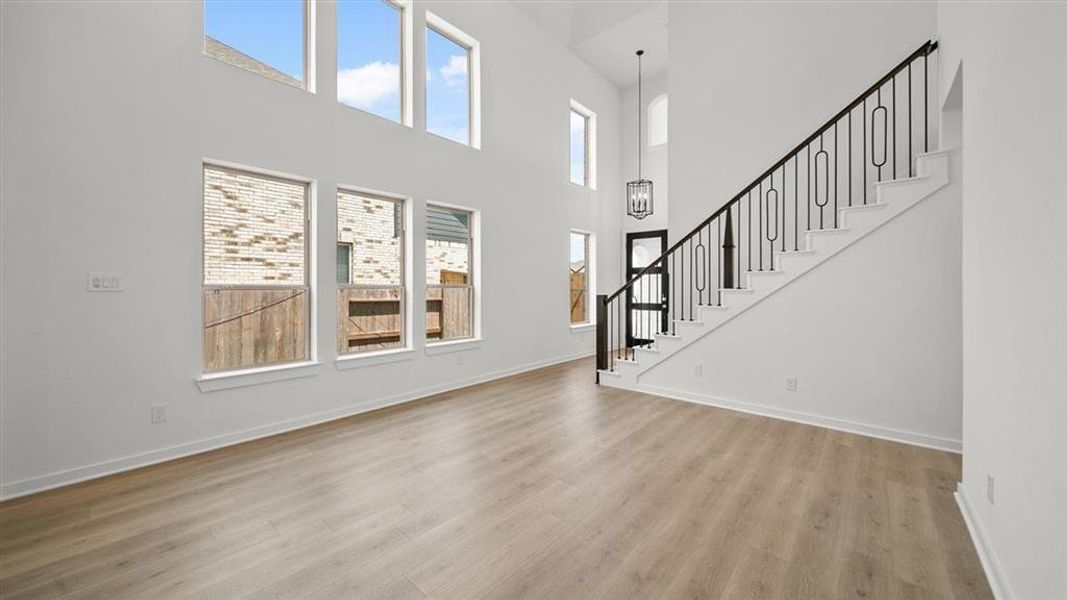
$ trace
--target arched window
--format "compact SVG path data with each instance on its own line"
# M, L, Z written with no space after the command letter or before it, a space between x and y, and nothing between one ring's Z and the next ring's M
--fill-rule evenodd
M668 140L668 98L667 94L661 94L652 100L648 105L647 124L648 122L648 143L649 147L654 147L667 144Z

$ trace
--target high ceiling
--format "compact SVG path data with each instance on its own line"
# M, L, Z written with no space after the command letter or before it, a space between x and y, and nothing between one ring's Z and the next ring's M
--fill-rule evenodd
M647 78L666 72L668 61L667 22L668 8L665 0L649 1L545 0L539 2L531 0L512 0L517 6L585 61L620 87L625 87L636 83L636 63L634 52L640 48L646 51L643 61L644 74Z

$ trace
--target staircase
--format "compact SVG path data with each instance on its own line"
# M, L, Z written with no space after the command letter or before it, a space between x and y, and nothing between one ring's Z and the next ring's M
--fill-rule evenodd
M642 374L800 278L820 264L904 213L948 183L948 153L931 150L930 100L933 95L930 56L938 47L933 40L926 42L770 168L612 294L597 297L597 383L635 390Z

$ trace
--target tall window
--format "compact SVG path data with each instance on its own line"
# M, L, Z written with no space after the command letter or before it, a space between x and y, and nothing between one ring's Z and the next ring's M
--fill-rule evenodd
M337 89L339 102L397 122L410 125L410 17L405 0L342 0L337 3Z
M575 325L586 324L591 322L592 293L590 284L592 275L591 245L591 235L582 232L570 231L570 260L569 269L570 291L570 324Z
M478 80L479 46L477 41L432 13L427 12L426 49L426 108L427 130L432 133L461 143L479 147L479 91Z
M466 210L427 204L426 241L426 336L429 341L444 341L474 337L474 308L473 265L474 261L473 214Z
M254 367L277 363L306 360L310 357L309 334L310 308L308 277L307 211L310 187L307 183L209 165L203 167L203 345L203 370L207 372Z
M338 352L342 354L404 347L406 341L404 252L405 246L403 223L404 201L356 191L338 190L337 213Z
M570 109L570 129L569 136L570 158L570 181L575 184L595 189L595 164L596 116L593 112L572 99Z
M308 87L309 60L307 28L309 5L305 0L204 0L204 51L207 55L266 77L301 88Z

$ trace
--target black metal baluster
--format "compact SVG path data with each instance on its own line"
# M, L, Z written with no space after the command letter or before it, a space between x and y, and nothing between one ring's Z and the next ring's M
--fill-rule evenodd
M764 224L763 197L763 183L761 179L759 186L759 193L758 197L760 201L757 206L759 214L758 232L759 234L758 242L759 256L759 271L763 271L763 249L764 235L763 228Z
M834 187L833 185L834 192L833 196L834 202L834 209L833 213L834 219L834 228L838 228L838 186L839 176L838 157L839 153L838 130L837 122L834 122L834 129Z
M770 266L769 270L774 271L774 243L777 239L778 235L778 210L779 194L774 185L774 177L772 172L770 180L770 188L767 193L765 198L766 212L765 210L766 226L766 230L764 236L769 243L770 261ZM772 192L775 218L775 222L773 227L771 227L770 218L772 196ZM772 230L774 235L772 236Z
M849 208L853 205L852 200L852 194L853 190L852 179L853 168L852 163L852 127L851 123L852 117L852 110L850 110L848 114L848 204Z
M798 156L794 155L793 159L794 167L794 251L798 251L798 223L799 221L798 206L799 178L798 177Z
M896 83L896 75L894 74L892 78L892 84L891 88L892 98L892 148L893 152L892 163L892 171L894 181L897 177L897 171L896 167L897 163L897 149L896 110L897 106Z
M823 139L821 133L819 139L820 145L820 149L815 156L814 179L815 204L819 209L819 230L824 229L824 210L829 201L829 156L823 145ZM824 165L824 197L820 203L819 188L819 174L818 176L820 156Z
M752 222L751 199L752 201L751 188L747 194L747 210L748 214L747 222L748 236L747 255L748 271L752 271L752 250L751 246L752 236L752 230L751 226Z
M806 145L807 163L806 179L807 197L807 224L806 231L811 231L811 151L811 144L810 143Z
M929 50L923 55L924 79L924 152L929 152L928 137L929 133L928 114L928 101L929 97L928 90L929 86L928 69L928 60Z
M722 218L716 220L718 224L718 234L716 239L717 259L716 265L719 284L717 288L717 298L716 305L722 306L721 297L721 293L724 286L724 271L723 266L725 259L722 249L723 245L723 228L724 224ZM729 215L730 208L727 208L727 215Z
M887 110L881 101L881 88L878 88L877 95L878 104L872 112L871 127L871 156L872 164L877 167L877 181L881 183L882 179L881 170L888 160L888 121ZM876 158L875 145L876 138L875 131L879 110L881 112L883 127L883 151L880 163Z
M693 262L693 249L692 238L689 239L690 251L690 285L689 320L694 321L693 308L693 284L695 284L694 275L695 270Z
M863 108L862 112L863 118L863 137L862 141L863 149L863 159L862 163L863 177L863 202L865 206L867 203L867 153L866 155L867 142L866 129L867 131L866 102L866 96L863 100Z
M913 107L912 92L912 66L910 62L907 69L908 77L908 163L909 177L913 177L912 142L913 125L912 120Z

